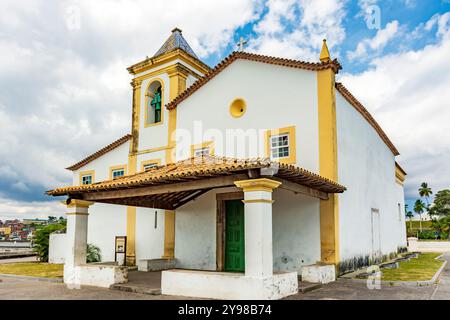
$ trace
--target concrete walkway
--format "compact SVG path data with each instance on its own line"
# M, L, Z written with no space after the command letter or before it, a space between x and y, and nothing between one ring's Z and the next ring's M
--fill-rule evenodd
M331 284L325 285L318 289L303 294L299 294L286 298L288 300L376 300L380 299L395 300L424 300L435 299L450 300L450 263L448 263L441 275L439 283L435 285L423 287L387 286L382 286L381 289L368 289L365 283L357 283L349 280L341 279ZM158 295L151 295L127 292L86 286L79 289L69 289L64 284L58 283L52 283L0 277L0 300L5 299L30 299L34 300L45 299L75 300L79 299L134 300L149 300L186 299L185 297L181 297ZM443 258L450 261L450 254L446 254Z
M431 300L435 299L450 300L450 263L447 264L440 277L438 284L423 287L395 286L383 286L379 289L369 289L365 283L354 282L346 279L339 279L338 281L325 285L321 288L304 294L295 295L285 299L312 300L381 300L385 299L390 300ZM442 258L450 262L450 254L446 253Z

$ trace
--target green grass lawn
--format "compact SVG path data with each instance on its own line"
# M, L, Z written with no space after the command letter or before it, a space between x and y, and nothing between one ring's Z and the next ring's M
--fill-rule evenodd
M399 268L395 269L382 269L382 280L391 281L419 281L430 280L442 265L443 261L434 259L442 254L438 253L421 253L418 258L411 258L410 261L404 262L399 262Z
M63 278L63 264L52 264L37 262L24 262L22 263L10 263L0 264L0 274L9 274L18 275L39 277L56 278Z

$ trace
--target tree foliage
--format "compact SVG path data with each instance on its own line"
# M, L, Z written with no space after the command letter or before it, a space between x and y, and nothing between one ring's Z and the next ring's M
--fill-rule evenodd
M87 252L86 257L87 263L100 262L101 260L101 252L100 248L96 246L91 244L87 244Z
M39 260L43 262L48 262L49 244L49 238L50 234L56 231L65 229L66 225L65 221L61 221L60 223L56 223L48 225L36 231L34 242L35 245L33 249L37 252Z
M437 192L434 199L434 202L429 211L430 216L431 215L438 216L450 216L450 191L449 189L445 189Z

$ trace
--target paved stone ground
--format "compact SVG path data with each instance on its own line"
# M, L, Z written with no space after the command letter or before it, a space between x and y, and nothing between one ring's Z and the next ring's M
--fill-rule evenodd
M38 259L34 256L30 256L30 257L19 258L5 259L0 259L0 264L11 263L28 262L36 262L37 260Z
M435 299L450 300L450 254L443 257L449 262L441 275L440 282L436 285L423 287L385 286L378 290L377 289L371 290L363 283L356 283L348 280L342 279L330 284L326 285L319 289L303 294L299 294L286 298L289 300L373 300L381 299L396 300L412 300L416 299L421 300ZM147 295L93 287L83 287L80 289L68 289L64 284L7 278L0 278L0 299L70 299L77 300L77 299L138 300L187 299L183 297Z
M442 257L448 261L446 266L439 279L439 283L431 286L420 287L398 286L382 286L381 289L369 289L365 283L358 283L345 279L340 279L321 288L313 291L288 297L285 299L304 300L384 300L382 299L391 300L450 300L450 254L447 253Z

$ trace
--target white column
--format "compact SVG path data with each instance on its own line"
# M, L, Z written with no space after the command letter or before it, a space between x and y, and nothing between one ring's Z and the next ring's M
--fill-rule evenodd
M277 188L281 183L277 181L264 178L260 179L255 179L239 181L235 182L236 186L243 189L244 193L245 214L244 218L245 222L245 275L248 276L262 278L273 276L273 261L272 238L272 193L273 189Z
M71 200L69 204L63 203L67 205L68 211L66 214L67 218L66 237L67 253L65 258L64 273L64 282L72 284L79 283L77 267L86 263L87 234L88 220L88 207L94 203L81 200Z

